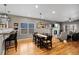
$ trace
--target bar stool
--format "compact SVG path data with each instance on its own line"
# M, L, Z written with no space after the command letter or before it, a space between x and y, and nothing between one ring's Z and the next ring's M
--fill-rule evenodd
M6 40L5 38L5 53L6 55L6 50L10 48L12 48L11 45L12 41L14 41L14 45L16 52L17 50L17 31L16 33L12 33ZM8 45L8 46L7 47L7 45Z

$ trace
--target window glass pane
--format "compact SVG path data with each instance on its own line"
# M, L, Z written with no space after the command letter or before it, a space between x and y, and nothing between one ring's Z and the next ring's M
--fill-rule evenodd
M21 28L25 28L26 30L27 26L27 23L21 23Z
M34 24L30 23L29 25L29 29L33 29L34 28Z
M27 33L27 29L21 29L21 34L26 34Z
M34 33L34 29L29 29L29 33L32 33L30 34Z

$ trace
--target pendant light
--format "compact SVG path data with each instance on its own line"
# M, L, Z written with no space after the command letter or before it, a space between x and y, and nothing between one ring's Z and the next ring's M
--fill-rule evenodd
M73 19L69 18L69 22L73 21L71 20Z

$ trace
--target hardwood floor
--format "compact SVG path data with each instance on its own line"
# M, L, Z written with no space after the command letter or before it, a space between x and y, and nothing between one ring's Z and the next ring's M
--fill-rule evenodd
M53 48L51 50L41 49L36 46L35 45L32 41L32 38L28 38L24 39L18 40L18 48L16 53L15 48L8 49L7 51L7 55L78 55L79 53L79 41L74 41L76 42L73 41L65 43L61 42L57 39L56 38L52 38L53 42L52 41L53 45L52 43Z

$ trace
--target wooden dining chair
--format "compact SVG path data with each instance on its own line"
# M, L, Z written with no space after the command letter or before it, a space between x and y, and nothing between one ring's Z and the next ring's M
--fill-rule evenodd
M49 35L46 40L45 37L43 41L43 46L47 49L53 48L52 47L52 36Z

